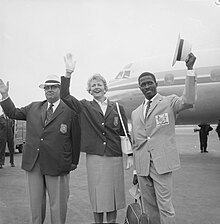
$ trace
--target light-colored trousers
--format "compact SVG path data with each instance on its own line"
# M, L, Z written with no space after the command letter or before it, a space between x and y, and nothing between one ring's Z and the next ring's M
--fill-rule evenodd
M142 201L144 204L143 208L145 213L149 214L150 223L157 224L175 224L175 213L174 208L172 202L172 193L173 189L172 184L172 172L171 172L164 174L158 174L154 166L153 161L151 161L150 165L149 176L138 176L138 180L140 191L141 191Z
M50 209L51 224L65 224L67 209L67 204L69 196L69 181L70 175L58 176L50 176L41 174L40 169L39 162L37 161L32 171L27 173L27 182L29 195L31 214L32 224L43 224L46 214L46 192L48 193Z

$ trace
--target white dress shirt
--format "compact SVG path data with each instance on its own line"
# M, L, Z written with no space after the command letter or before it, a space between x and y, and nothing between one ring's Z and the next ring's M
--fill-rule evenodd
M60 103L60 99L59 98L56 102L52 103L53 105L53 111L54 113L56 109ZM47 109L48 109L51 103L48 102Z
M144 105L143 114L145 118L146 113L147 105L148 107L148 102L149 100L145 98ZM151 103L152 103L154 99L155 99L158 94L158 92L154 97L150 99ZM150 108L149 109L150 111Z
M106 112L108 104L108 101L106 97L105 101L102 102L95 99L94 99L99 105L103 113L104 116Z

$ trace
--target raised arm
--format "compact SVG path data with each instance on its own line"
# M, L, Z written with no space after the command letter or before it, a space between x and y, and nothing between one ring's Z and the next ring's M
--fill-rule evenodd
M192 108L195 103L196 95L196 76L194 71L193 68L196 58L191 52L188 56L188 57L185 62L186 64L187 70L187 74L185 80L185 85L182 97L173 97L172 103L173 107L175 113L179 113L179 112L187 109Z
M5 84L1 78L0 80L0 92L2 96L2 100L6 100L4 99L8 98L9 84L9 82L8 82Z
M69 91L71 75L74 71L75 69L76 61L73 61L72 56L69 52L65 57L64 55L65 69L65 76L62 76L61 79L61 98L64 99L70 97L70 91Z
M187 58L185 62L186 62L186 66L188 70L193 70L194 62L195 64L196 59L195 55L192 53L190 53Z
M26 120L26 115L29 108L29 106L24 107L20 109L15 107L14 103L12 101L9 96L8 91L9 93L9 82L8 82L5 84L1 78L0 81L0 92L2 96L2 99L0 103L2 107L5 114L10 118L20 120Z
M80 103L75 97L70 95L70 89L69 91L70 85L71 74L74 72L75 69L76 61L73 61L72 56L69 52L64 58L65 66L65 76L62 76L61 79L61 87L60 96L63 101L74 111L78 114L79 114L81 110Z
M185 88L183 94L183 100L186 105L188 104L189 105L188 108L191 107L193 107L194 102L195 104L196 86L196 80L195 71L193 69L194 64L196 60L196 58L193 53L190 53L187 58L185 63L188 70L187 73L185 84Z

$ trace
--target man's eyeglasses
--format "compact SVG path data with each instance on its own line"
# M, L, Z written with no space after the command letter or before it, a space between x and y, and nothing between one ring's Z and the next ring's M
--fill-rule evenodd
M47 85L49 86L45 86L44 89L46 91L51 90L49 89L54 90L55 90L60 87L58 86L60 85Z

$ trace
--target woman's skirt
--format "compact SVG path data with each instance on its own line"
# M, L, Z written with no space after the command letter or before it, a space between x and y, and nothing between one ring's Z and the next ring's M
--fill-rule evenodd
M102 156L87 154L86 157L87 174L89 195L92 207L93 212L109 212L121 209L125 207L125 195L124 180L123 157L112 157Z

